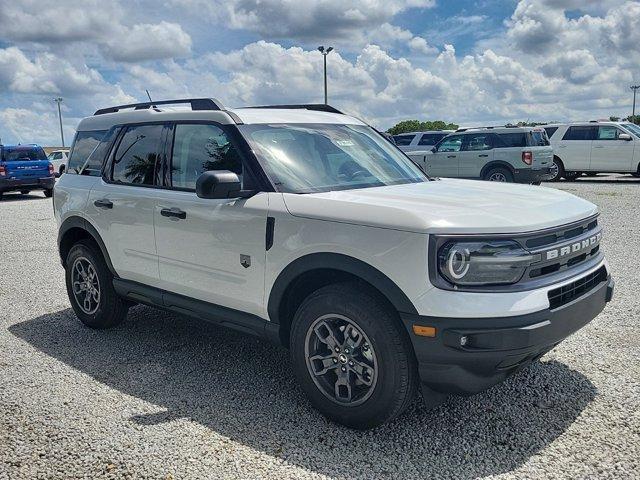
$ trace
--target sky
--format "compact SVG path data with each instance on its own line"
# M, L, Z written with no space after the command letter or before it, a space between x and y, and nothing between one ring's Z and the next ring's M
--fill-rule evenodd
M62 97L63 126L67 145L71 142L78 121L101 107L146 100L146 88L154 100L193 97L215 97L228 107L285 103L323 102L322 56L317 50L319 44L336 48L328 57L329 103L384 130L403 119L443 120L464 126L497 125L521 120L538 121L588 120L631 115L632 94L629 86L640 81L640 1L617 0L95 0L0 0L0 141L60 145L57 111L53 97Z

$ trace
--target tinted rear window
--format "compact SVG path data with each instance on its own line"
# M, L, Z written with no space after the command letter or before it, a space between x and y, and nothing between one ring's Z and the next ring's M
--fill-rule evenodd
M107 131L101 130L99 131L86 131L77 133L72 146L68 163L67 173L79 173L84 166L85 169L84 174L94 175L97 176L101 173L102 159L99 165L95 164L89 166L87 160L90 155L104 137Z
M162 140L162 132L164 127L160 125L139 125L128 127L121 140L113 157L112 174L112 180L126 184L153 185L157 183L158 161Z
M558 127L545 127L544 129L546 132L548 137L551 138L553 135L558 129Z
M47 160L47 157L44 151L41 147L25 147L20 146L16 147L2 147L2 161L8 162L15 161L30 161Z
M527 136L525 132L514 132L512 133L498 133L497 136L500 141L497 146L502 148L513 147L523 147L527 146Z
M595 139L598 130L598 126L570 126L567 130L564 136L563 135L563 140L591 140Z
M398 135L393 137L396 145L399 146L405 146L410 145L411 142L415 136L416 135Z

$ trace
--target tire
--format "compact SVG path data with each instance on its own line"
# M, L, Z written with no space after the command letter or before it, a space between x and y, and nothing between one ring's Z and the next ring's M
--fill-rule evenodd
M537 182L532 182L531 186L532 185L537 186L540 186L542 182L540 181L535 181Z
M489 181L513 183L514 179L512 173L508 169L500 167L495 167L488 170L483 177L483 180Z
M69 300L74 311L82 323L91 328L104 329L116 326L122 322L126 317L129 306L128 302L116 294L112 282L113 277L106 264L102 255L94 242L87 240L79 240L70 250L66 260L66 284ZM86 295L87 287L77 286L82 280L86 284L88 278L82 276L81 271L85 272L89 278L93 277L92 286L99 293L95 295ZM74 285L75 283L78 294L74 293ZM90 297L88 302L85 300Z
M30 190L22 190L19 192L23 195L26 195L30 193Z
M59 169L59 175L61 175L65 173L65 166L63 165L61 165Z
M300 385L314 407L331 420L351 428L360 429L373 428L393 419L403 412L414 398L418 381L417 367L410 340L395 311L380 295L369 287L355 282L347 282L326 286L316 291L304 300L294 317L290 339L290 349L294 373ZM351 386L335 386L340 376ZM349 341L343 336L347 327L353 333ZM314 357L323 356L327 362L310 361ZM327 324L333 328L333 336L328 335ZM314 375L314 369L326 372ZM321 333L326 340L320 340Z
M588 177L595 177L600 173L598 172L585 172L584 175Z
M640 172L636 172L631 174L633 177L640 178Z
M46 197L48 198L52 197L53 193L53 189L45 189L43 192L45 196Z
M564 168L562 161L558 158L554 157L553 161L552 172L555 175L548 179L548 181L555 182L560 181L562 177L563 177L565 173Z
M564 176L564 178L568 181L573 181L583 174L580 172L569 172L565 171Z

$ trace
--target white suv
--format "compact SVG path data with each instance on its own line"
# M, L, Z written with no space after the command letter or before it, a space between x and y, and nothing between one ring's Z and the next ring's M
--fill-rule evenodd
M545 125L544 127L550 139L554 152L554 172L553 180L564 178L572 180L584 173L588 174L607 173L629 173L635 176L640 176L640 127L632 123L622 122L608 122L594 121L578 123Z
M62 175L65 171L68 163L69 151L65 149L61 149L50 152L47 158L54 168L55 175L58 176Z
M436 405L449 394L468 395L489 388L536 359L598 315L613 294L613 282L601 248L597 208L589 202L557 190L459 180L433 180L424 175L406 156L369 126L326 105L226 109L212 98L118 106L101 110L79 123L68 171L55 186L54 207L59 229L58 244L70 302L79 319L91 328L111 328L124 320L131 305L141 303L188 315L270 339L291 349L291 368L313 405L331 419L354 428L373 428L401 414L420 386L427 405ZM165 107L185 102L191 109Z

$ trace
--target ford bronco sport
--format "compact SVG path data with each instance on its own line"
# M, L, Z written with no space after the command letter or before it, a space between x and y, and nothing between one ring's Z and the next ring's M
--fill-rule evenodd
M598 315L613 295L613 282L600 246L601 230L595 205L565 192L508 184L429 178L399 150L364 122L325 105L297 105L227 109L211 98L117 106L103 109L79 123L67 171L55 186L54 207L59 229L58 244L70 302L79 319L90 328L109 328L123 321L131 304L140 303L207 320L278 342L291 350L291 367L311 403L329 418L354 428L372 428L400 415L420 387L427 405L436 405L449 394L470 395L490 387L535 360ZM183 102L188 108L166 106Z

